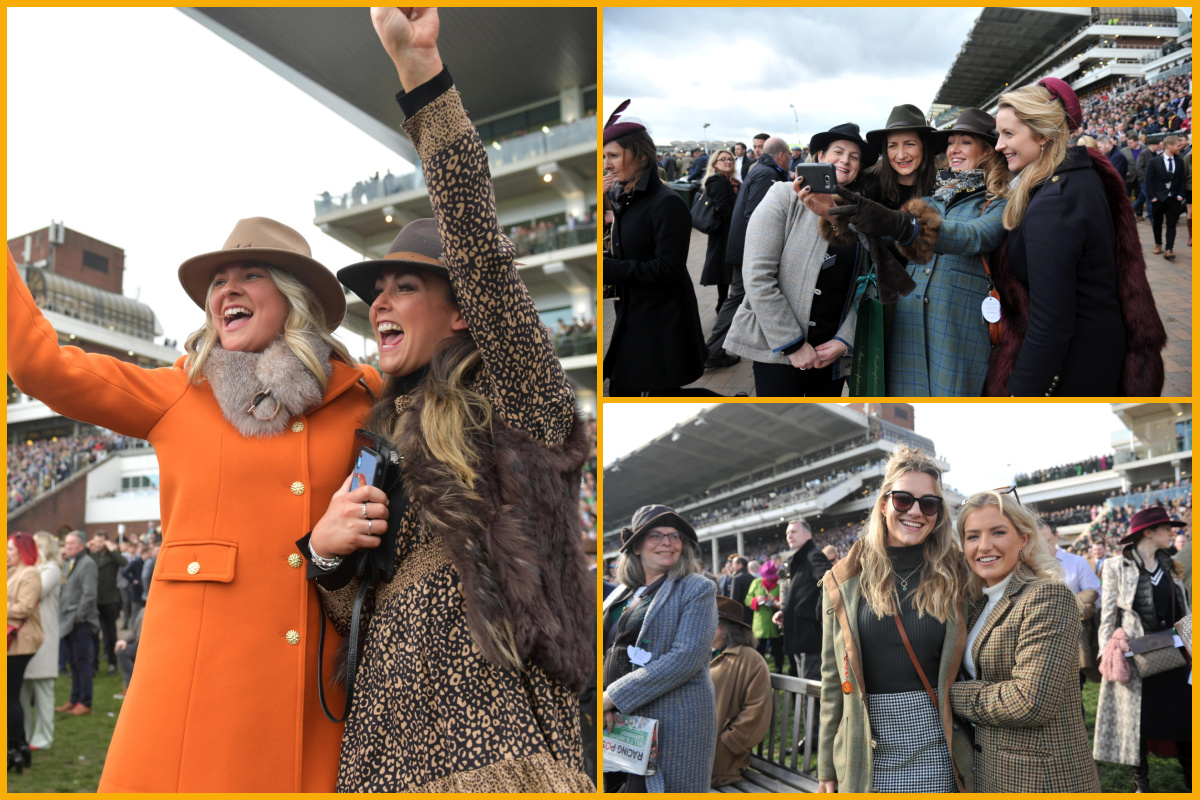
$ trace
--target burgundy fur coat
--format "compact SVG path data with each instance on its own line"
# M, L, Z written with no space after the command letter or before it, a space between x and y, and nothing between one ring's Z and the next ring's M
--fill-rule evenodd
M1114 224L1117 272L1117 289L1125 331L1125 350L1119 389L1119 396L1160 396L1164 381L1164 369L1161 352L1166 342L1166 333L1147 280L1145 263L1132 206L1125 192L1123 181L1105 156L1090 148L1088 152L1093 170L1099 175ZM1029 323L1029 290L1014 275L1008 259L1007 237L994 258L992 273L1002 304L1003 327L1001 341L992 351L984 391L984 396L1009 396L1008 381L1016 364Z

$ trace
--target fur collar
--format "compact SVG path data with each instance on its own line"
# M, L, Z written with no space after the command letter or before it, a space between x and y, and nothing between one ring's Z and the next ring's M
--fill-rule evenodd
M396 441L403 442L407 485L423 524L440 533L461 581L467 623L475 645L497 668L518 669L530 662L577 692L588 683L594 668L594 584L582 552L578 513L578 489L582 466L588 454L586 426L578 416L566 441L551 447L493 417L493 431L476 436L473 449L480 455L476 485L468 492L430 452L419 426L426 393L417 391L410 410L401 415Z
M245 437L267 438L283 432L293 418L316 407L323 400L324 393L316 377L300 360L280 335L276 337L263 352L235 352L224 350L219 343L212 349L204 367L204 375L212 388L225 418ZM310 334L306 337L324 368L327 379L333 371L329 361L332 348L318 337ZM263 392L270 392L256 402L256 398Z

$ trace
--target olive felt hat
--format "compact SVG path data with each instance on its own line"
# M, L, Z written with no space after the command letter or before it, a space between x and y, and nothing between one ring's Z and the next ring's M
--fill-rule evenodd
M956 133L966 133L976 135L983 139L994 147L998 137L994 117L977 108L965 108L950 128L935 132L931 138L936 150L941 153L946 149L950 135Z
M653 527L668 525L679 531L682 537L688 539L693 545L698 546L698 537L693 527L669 506L655 504L641 507L634 513L631 523L632 527L624 527L621 532L620 552L628 552L641 537Z
M311 257L311 249L302 235L286 225L264 217L253 217L240 220L220 250L193 257L183 262L178 271L179 280L188 296L201 308L205 310L209 288L217 271L224 265L237 262L254 262L286 270L309 288L319 301L323 319L318 321L328 333L336 330L344 317L346 309L345 295L332 271Z
M436 222L433 218L422 218L405 225L396 236L383 259L360 262L338 270L337 279L370 307L375 298L375 284L382 270L389 267L408 266L436 273L449 280L449 269L443 257L442 243Z
M926 136L934 130L928 123L924 115L917 106L910 104L904 104L893 107L884 128L867 132L866 139L875 148L881 152L886 150L888 134L894 131L905 130L915 130Z

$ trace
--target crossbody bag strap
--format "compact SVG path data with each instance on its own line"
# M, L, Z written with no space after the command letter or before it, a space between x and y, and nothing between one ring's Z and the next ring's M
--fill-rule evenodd
M899 633L909 657L912 662L923 685L925 690L933 702L935 709L940 713L940 707L936 695L931 686L917 658L908 638L900 617L898 613L894 613L893 616Z
M322 672L326 624L326 615L324 603L318 588L317 595L320 614L318 649L318 693L322 709L327 718L334 723L343 723L348 716L353 694L353 688L357 664L358 646L362 608L366 593L372 584L370 580L360 577L360 587L354 602L348 644L347 666L345 684L345 702L341 719L335 718L329 710L326 702Z

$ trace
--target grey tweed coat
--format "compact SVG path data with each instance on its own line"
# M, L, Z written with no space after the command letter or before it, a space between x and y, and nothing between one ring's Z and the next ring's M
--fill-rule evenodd
M659 720L658 772L646 779L649 792L708 792L717 738L715 693L708 669L717 622L715 583L698 574L666 581L653 597L639 634L640 647L652 653L650 662L610 684L605 692L619 711ZM629 595L630 588L622 586L606 599L605 608Z
M1074 595L1063 581L1054 580L1022 585L1014 577L984 624L971 649L978 680L956 682L949 690L954 713L976 724L975 790L979 792L1029 793L1101 791L1083 720L1078 675L1079 612ZM972 627L983 607L983 602L973 605L967 624Z

